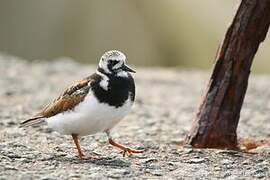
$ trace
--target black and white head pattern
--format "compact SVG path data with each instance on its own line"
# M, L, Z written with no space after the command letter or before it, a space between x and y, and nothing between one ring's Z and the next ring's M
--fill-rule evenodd
M116 76L124 77L128 77L128 72L136 72L127 66L126 61L126 56L121 52L117 50L111 50L106 52L105 52L102 56L99 63L99 69L105 73L106 74L112 74Z

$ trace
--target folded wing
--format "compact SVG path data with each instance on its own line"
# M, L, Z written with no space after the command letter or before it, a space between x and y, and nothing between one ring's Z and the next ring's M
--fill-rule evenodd
M92 82L95 78L95 74L93 75L88 77L74 84L64 91L64 93L57 98L51 103L46 106L43 110L31 118L24 121L20 124L20 127L30 126L36 124L38 124L44 121L44 118L48 118L57 114L74 109L80 102L82 102L88 93L91 86L90 87L91 80Z

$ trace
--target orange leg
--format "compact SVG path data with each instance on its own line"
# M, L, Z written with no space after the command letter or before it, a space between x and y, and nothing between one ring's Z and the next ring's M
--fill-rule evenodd
M137 153L141 153L145 152L142 150L138 150L132 149L128 147L126 147L113 141L110 137L109 139L109 142L111 145L116 147L122 150L123 151L123 155L124 157L126 153L130 154Z
M72 134L72 137L78 151L78 154L80 159L84 159L85 156L84 155L81 150L81 148L79 142L78 135L74 134Z

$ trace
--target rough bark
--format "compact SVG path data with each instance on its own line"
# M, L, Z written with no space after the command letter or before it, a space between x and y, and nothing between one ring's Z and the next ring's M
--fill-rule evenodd
M206 94L200 106L191 130L186 139L186 142L194 147L207 148L228 148L232 149L237 148L237 134L236 132L240 116L240 112L248 84L248 80L253 59L261 42L265 39L270 23L270 0L242 0L240 4L233 20L227 31L222 44L217 54L216 61L209 83Z

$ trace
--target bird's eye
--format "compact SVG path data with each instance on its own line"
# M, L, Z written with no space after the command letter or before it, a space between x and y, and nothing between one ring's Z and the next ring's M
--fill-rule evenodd
M112 66L116 65L118 62L119 61L113 60L109 60L109 63L113 65Z

